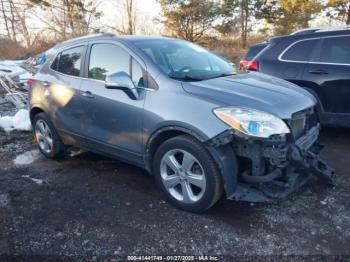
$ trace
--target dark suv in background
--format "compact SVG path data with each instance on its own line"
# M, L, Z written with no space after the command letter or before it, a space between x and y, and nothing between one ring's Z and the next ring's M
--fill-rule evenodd
M263 43L251 46L247 54L240 63L240 68L252 71L257 71L284 79L294 83L304 88L313 94L318 99L318 115L322 124L340 126L350 127L350 27L343 28L323 29L307 29L296 32L290 35L275 37Z

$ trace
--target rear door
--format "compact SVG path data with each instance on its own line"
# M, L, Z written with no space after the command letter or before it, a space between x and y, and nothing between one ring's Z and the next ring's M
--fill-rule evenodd
M278 60L280 62L275 63L273 67L270 66L269 71L274 71L279 72L279 75L274 75L294 83L301 86L305 86L302 80L305 69L315 54L317 50L318 43L319 43L317 38L314 39L305 39L296 41L288 47L279 55Z
M79 94L79 91L82 80L81 76L82 70L83 58L85 54L86 46L83 44L77 46L69 47L58 53L58 54L46 70L38 75L45 90L44 95L47 99L47 112L65 143L70 145L79 144L83 144L85 141L81 134L84 129L84 125L82 121L83 110L81 107L81 102Z
M327 37L321 39L320 47L317 54L308 65L304 73L304 79L308 81L320 98L324 112L329 113L346 114L350 114L350 35L346 35L344 36Z
M89 147L95 150L118 156L130 161L135 162L141 161L142 147L142 138L141 133L143 112L143 108L145 97L144 84L145 67L142 61L135 57L133 57L125 47L115 42L101 42L99 41L90 43L85 66L86 76L82 83L81 90L81 95L84 100L84 120L86 127L84 134L88 139ZM122 71L128 73L131 77L136 88L138 88L140 95L138 99L134 100L127 95L123 90L113 89L107 89L105 86L105 80L107 75Z

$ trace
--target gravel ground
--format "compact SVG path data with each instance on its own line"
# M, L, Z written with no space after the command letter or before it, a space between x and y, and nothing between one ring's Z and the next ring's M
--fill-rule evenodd
M222 200L205 214L197 215L177 210L165 202L155 186L152 177L142 170L126 164L90 153L86 153L59 161L47 160L39 154L29 133L13 132L9 135L0 130L0 258L10 258L3 255L16 255L26 259L53 259L64 258L70 260L80 259L84 261L98 260L104 258L125 261L127 255L220 255L219 260L229 260L234 256L252 256L257 259L279 258L310 261L310 258L339 259L331 256L350 256L350 182L348 164L350 160L350 135L347 129L328 129L323 131L321 140L326 146L322 155L336 170L338 175L338 185L334 188L328 188L321 185L314 180L297 192L285 199L271 204L262 204L256 205ZM27 161L34 161L30 165Z

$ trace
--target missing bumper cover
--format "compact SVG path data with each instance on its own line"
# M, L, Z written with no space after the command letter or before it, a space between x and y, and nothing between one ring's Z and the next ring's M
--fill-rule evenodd
M235 152L238 157L249 159L251 163L250 168L242 172L238 179L235 192L226 198L231 199L253 202L264 202L276 198L282 198L301 187L314 175L322 182L328 185L334 186L336 180L334 170L330 167L319 157L318 152L321 148L317 143L319 132L319 124L309 130L305 135L301 137L296 141L289 141L286 137L278 136L268 139L246 139L235 136L232 132L228 132L212 140L212 145L219 146L223 144L231 143Z

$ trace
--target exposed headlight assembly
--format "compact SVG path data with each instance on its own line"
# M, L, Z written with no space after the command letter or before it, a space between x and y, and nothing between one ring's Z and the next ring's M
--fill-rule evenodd
M225 107L223 108L218 108L214 110L215 115L224 122L235 129L247 135L256 137L267 138L272 135L290 133L289 129L283 120L271 114L256 110L247 108L235 107Z

